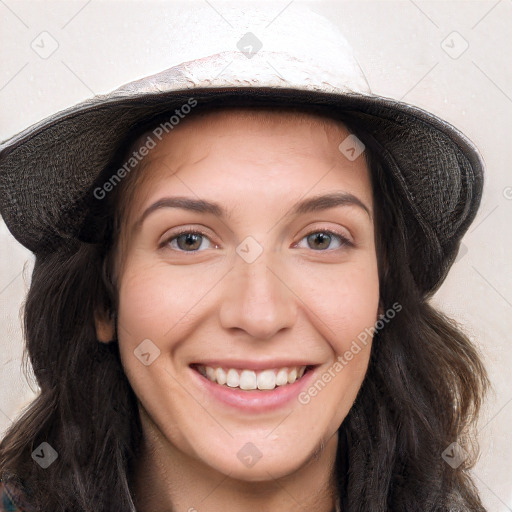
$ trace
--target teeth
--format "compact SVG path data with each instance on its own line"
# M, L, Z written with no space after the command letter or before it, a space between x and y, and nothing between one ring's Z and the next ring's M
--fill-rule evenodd
M229 369L227 373L227 385L230 387L238 387L240 379L239 380L239 375L237 371L233 369Z
M304 375L307 366L264 370L259 372L250 370L224 369L220 367L215 368L207 366L197 365L197 370L210 381L233 388L239 388L243 390L273 390L278 386L282 386L293 383Z
M226 384L227 381L226 374L222 368L217 368L215 371L215 379L211 379L209 380L216 381L217 383L222 385ZM207 375L208 377L208 372Z
M263 390L273 390L276 386L276 376L273 370L267 370L260 372L257 378L257 385L258 389Z
M245 370L241 372L239 383L239 387L244 390L253 390L257 388L257 380L256 373L253 371ZM234 369L229 371L235 371Z
M280 386L284 385L288 383L288 373L286 369L282 369L278 371L276 378L276 386Z

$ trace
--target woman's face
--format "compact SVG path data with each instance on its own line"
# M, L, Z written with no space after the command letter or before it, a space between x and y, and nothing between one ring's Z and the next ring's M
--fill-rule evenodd
M337 148L349 134L340 124L310 116L302 121L290 114L276 113L248 116L237 110L211 112L207 117L186 119L160 140L147 154L142 170L145 179L135 191L123 229L126 240L120 259L119 276L118 338L123 367L138 399L144 431L156 432L172 452L239 479L256 481L288 475L307 463L321 446L333 437L355 400L367 368L372 339L361 335L377 321L379 290L370 175L363 155L351 161ZM100 340L111 326L97 322ZM338 201L310 199L337 193Z

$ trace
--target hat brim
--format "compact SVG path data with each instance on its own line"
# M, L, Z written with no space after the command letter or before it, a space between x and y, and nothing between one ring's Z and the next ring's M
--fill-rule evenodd
M354 112L379 146L401 196L411 209L415 223L421 227L422 239L413 241L411 246L419 259L415 278L424 293L432 292L440 285L456 255L461 238L475 217L481 199L483 184L483 161L474 145L452 125L419 108L393 99L368 94L336 93L269 87L230 87L186 89L163 92L144 92L115 97L99 96L56 114L0 144L0 212L9 230L20 243L37 255L61 240L77 237L88 211L73 208L81 202L100 173L111 160L131 128L143 119L178 108L193 97L199 105L215 101L218 105L247 101L257 105L324 106L331 111Z

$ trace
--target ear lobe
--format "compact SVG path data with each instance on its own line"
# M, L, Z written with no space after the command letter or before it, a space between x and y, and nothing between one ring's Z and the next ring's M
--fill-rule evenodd
M100 313L96 312L95 315L95 322L97 341L104 343L109 343L113 341L115 337L115 324L114 317L109 315L105 312Z

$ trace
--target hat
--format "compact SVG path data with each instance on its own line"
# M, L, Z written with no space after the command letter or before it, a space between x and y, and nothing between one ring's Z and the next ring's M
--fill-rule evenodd
M159 71L126 84L107 94L98 95L46 118L0 144L0 212L9 230L19 242L37 255L71 238L79 238L89 213L84 198L89 197L94 183L122 145L128 131L143 120L169 112L169 121L164 125L168 131L190 112L204 104L228 105L243 101L261 105L289 105L324 108L331 112L350 112L373 138L398 195L409 210L406 220L409 237L407 241L411 271L421 293L431 293L439 287L456 256L462 237L475 217L481 199L483 183L483 163L475 146L457 129L445 121L418 107L372 93L348 43L336 27L325 18L301 6L290 6L273 25L275 29L262 29L277 15L268 5L259 8L239 6L226 15L234 30L227 30L225 20L210 5L190 12L171 33L165 31L166 17L156 21L162 26L161 66ZM353 159L364 146L357 138L340 142L340 150ZM168 4L168 15L173 16L174 7ZM175 49L173 41L180 41Z

